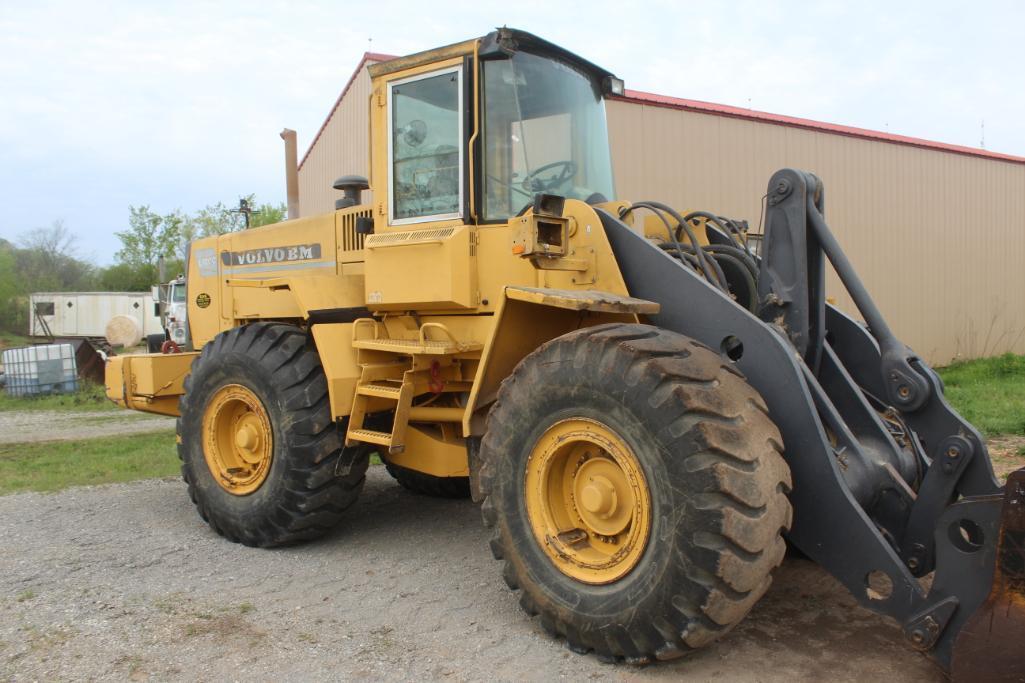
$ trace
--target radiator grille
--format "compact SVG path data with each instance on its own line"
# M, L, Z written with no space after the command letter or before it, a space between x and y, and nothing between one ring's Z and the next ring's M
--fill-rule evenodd
M366 236L356 232L356 221L358 217L372 218L372 210L368 208L364 210L344 214L340 216L339 251L359 251L363 249Z

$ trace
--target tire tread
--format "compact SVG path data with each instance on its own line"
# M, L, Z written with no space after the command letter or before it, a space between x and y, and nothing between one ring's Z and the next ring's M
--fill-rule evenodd
M593 651L602 659L624 659L635 664L681 656L724 635L740 621L771 585L771 572L782 562L785 546L781 534L789 529L793 513L786 495L793 484L782 451L782 440L761 397L734 366L709 348L678 334L645 325L615 323L585 328L545 343L521 362L503 382L488 415L487 429L481 444L482 518L492 531L491 548L496 558L504 563L503 576L512 589L521 591L520 605L529 616L539 615L541 627L564 639L572 651ZM685 542L687 550L673 555L683 577L662 614L637 614L629 623L596 629L567 610L549 604L530 588L530 577L513 558L517 547L505 535L494 500L499 459L505 455L508 433L532 397L526 388L543 378L543 362L571 360L574 368L625 377L621 401L640 401L651 410L668 416L659 436L666 444L693 444L680 464L688 474L686 485L694 488L684 518L694 520Z

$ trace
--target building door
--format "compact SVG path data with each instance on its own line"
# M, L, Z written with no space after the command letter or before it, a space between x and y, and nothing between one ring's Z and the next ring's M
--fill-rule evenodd
M58 309L59 322L57 326L59 330L53 330L55 334L62 335L78 335L78 302L76 297L68 296L58 298Z

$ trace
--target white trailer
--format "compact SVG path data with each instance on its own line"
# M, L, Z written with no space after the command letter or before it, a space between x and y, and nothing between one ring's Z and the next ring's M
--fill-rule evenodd
M29 336L47 336L48 332L55 337L104 337L107 324L115 315L125 315L135 318L144 336L163 332L160 319L150 292L39 292L30 295Z

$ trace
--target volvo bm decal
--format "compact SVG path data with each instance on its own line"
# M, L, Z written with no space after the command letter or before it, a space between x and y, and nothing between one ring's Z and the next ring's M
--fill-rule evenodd
M248 265L282 263L298 261L315 260L321 258L321 247L320 243L264 248L233 252L224 251L220 253L223 266L244 266Z

